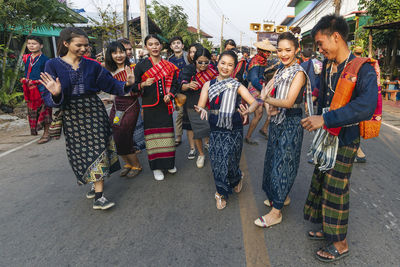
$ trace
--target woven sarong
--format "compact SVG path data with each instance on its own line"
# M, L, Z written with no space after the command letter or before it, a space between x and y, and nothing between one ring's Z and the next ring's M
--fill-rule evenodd
M324 235L327 241L336 242L344 240L347 234L349 211L349 179L351 175L352 167L359 144L359 137L351 144L347 146L343 146L339 147L334 168L326 172L321 172L316 164L314 171L308 196L304 208L304 219L308 220L314 223L322 223Z
M67 154L69 161L76 176L78 184L85 184L89 182L94 182L102 180L107 177L112 173L120 169L120 166L112 133L108 115L102 102L97 95L86 95L84 96L74 97L68 100L63 111L63 123Z

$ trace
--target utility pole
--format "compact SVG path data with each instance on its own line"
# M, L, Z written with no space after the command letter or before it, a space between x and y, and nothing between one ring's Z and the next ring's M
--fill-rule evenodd
M334 0L335 11L335 15L340 15L340 12L342 0Z
M220 53L224 52L223 51L223 28L225 19L223 14L222 16L221 31L221 38L220 49Z
M123 0L123 21L124 19L123 28L123 38L129 39L129 28L128 24L129 18L129 0Z
M240 34L240 50L243 54L242 43L242 39L244 32L241 31Z
M148 26L147 8L146 4L146 0L140 0L140 14L141 30L141 34L142 46L144 49L145 45L144 40L149 33Z
M199 43L201 40L200 24L200 11L199 0L197 0L197 31Z

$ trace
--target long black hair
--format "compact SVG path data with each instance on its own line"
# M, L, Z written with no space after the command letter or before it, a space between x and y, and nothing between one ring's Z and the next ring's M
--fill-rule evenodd
M197 49L193 59L194 62L196 62L199 57L203 56L209 59L210 61L211 59L211 54L207 48L201 47L198 49Z
M68 52L68 48L64 45L64 42L70 43L73 38L78 37L84 37L88 39L86 32L81 29L73 27L67 27L60 32L60 37L58 41L57 52L60 57L61 57L65 56Z
M112 53L116 52L118 49L126 53L126 50L122 43L117 41L113 41L115 42L111 42L107 47L107 49L105 55L105 68L111 72L117 71L118 67L116 63L113 59L112 57ZM127 56L126 55L125 61L125 65L129 66L130 64L130 62Z
M188 50L187 59L189 63L194 63L194 59L193 61L190 57L190 50L193 46L194 47L196 48L196 52L200 49L204 47L201 44L197 43L193 43L189 46Z
M147 35L144 41L144 45L146 46L149 39L153 38L158 40L160 43L161 45L162 43L161 39L158 35L154 34L151 34Z
M235 52L231 50L227 50L227 51L222 52L220 55L218 62L219 63L223 56L229 56L233 58L234 60L234 66L236 67L238 63L238 58Z

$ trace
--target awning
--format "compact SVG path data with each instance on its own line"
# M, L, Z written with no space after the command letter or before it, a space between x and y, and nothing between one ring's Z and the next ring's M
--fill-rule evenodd
M61 32L62 28L56 27L46 28L42 27L33 30L31 35L36 36L44 37L59 36L60 32ZM20 27L18 27L14 29L8 29L8 31L12 31L18 33L18 34L27 35L29 34L29 31Z

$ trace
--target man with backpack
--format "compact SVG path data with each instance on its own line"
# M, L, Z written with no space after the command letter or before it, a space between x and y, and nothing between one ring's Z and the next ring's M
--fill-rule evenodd
M365 138L376 137L379 133L381 114L381 104L378 86L379 78L373 66L376 61L366 58L356 58L351 52L347 45L347 40L349 29L347 22L343 17L335 15L326 15L312 28L312 35L319 50L325 57L321 77L320 92L318 98L318 115L307 117L301 121L302 126L309 131L317 130L311 149L314 161L316 163L307 200L304 207L304 218L314 223L322 223L322 231L308 232L309 238L315 240L326 240L330 243L316 252L316 258L324 262L331 262L341 259L349 254L349 249L346 237L347 233L349 212L349 180L351 175L352 167L360 141L360 134Z

